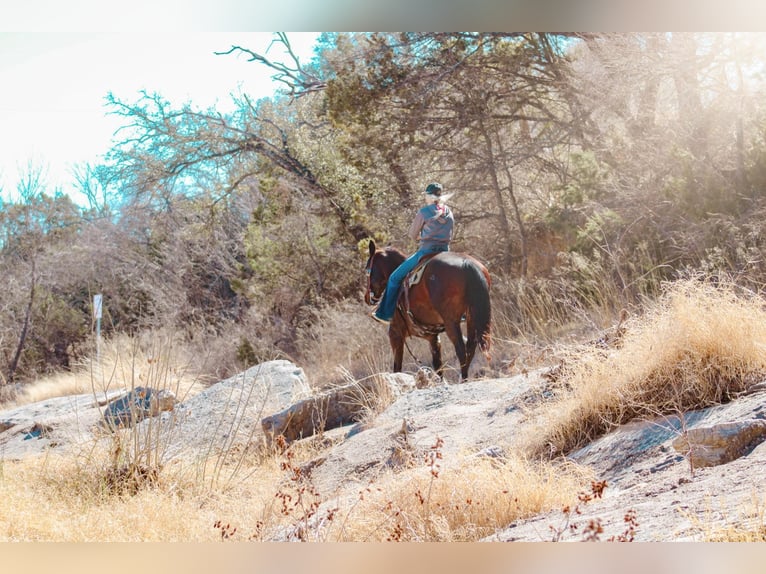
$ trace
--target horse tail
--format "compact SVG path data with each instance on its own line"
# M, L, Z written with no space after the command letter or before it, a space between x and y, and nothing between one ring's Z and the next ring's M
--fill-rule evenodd
M473 329L473 333L468 333L469 338L472 334L476 339L480 348L486 359L490 361L491 334L490 336L491 322L490 286L489 276L481 266L475 262L468 260L464 265L467 274L466 285L467 304L470 320L467 326Z

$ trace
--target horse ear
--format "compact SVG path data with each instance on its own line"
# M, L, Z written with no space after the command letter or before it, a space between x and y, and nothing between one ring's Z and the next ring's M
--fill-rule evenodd
M375 254L377 249L375 243L373 239L371 239L369 243L369 252L371 257Z

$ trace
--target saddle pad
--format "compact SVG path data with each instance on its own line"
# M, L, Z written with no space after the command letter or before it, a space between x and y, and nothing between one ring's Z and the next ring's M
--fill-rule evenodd
M423 275L426 265L431 258L432 257L426 257L420 261L415 269L413 269L407 277L407 286L411 287L417 284L421 279Z

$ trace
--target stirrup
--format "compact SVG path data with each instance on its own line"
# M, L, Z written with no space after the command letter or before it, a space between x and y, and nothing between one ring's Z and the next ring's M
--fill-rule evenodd
M390 324L390 320L389 319L385 319L378 316L377 316L376 312L372 312L370 316L375 320L381 323L386 324Z

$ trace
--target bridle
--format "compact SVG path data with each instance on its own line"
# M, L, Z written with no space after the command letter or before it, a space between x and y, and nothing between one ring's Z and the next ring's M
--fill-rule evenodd
M369 260L369 262L365 270L366 278L366 286L365 301L374 306L380 299L375 297L372 291L371 286L371 279L372 265L375 255L372 255Z

